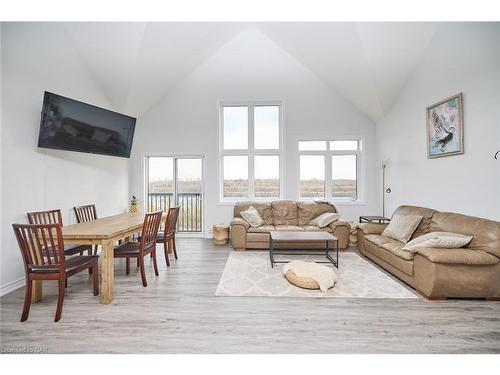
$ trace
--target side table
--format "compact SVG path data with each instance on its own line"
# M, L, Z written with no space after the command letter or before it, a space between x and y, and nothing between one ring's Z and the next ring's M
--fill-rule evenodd
M386 223L390 222L390 220L392 219L381 216L360 216L359 219L359 223Z

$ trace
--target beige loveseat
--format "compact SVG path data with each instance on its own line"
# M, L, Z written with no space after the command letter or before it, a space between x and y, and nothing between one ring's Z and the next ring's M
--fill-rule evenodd
M403 243L381 235L387 224L359 224L358 233L358 245L361 253L397 277L416 289L418 293L429 299L452 298L477 298L500 299L500 222L454 213L436 211L428 208L409 206L400 206L393 215L415 215L424 216L410 240L427 233L439 231L459 233L473 236L471 243L465 248L454 249L434 248L423 248L413 255L406 251L402 250Z
M322 228L315 226L307 225L311 220L324 213L329 212L337 212L335 206L328 203L304 202L299 202L288 200L282 200L269 203L255 202L239 202L234 207L234 217L230 224L231 226L231 242L232 246L235 250L256 249L269 249L269 231L326 231L331 233L338 238L338 243L339 249L345 249L348 245L350 226L348 222L338 219L326 227ZM255 207L264 221L264 225L256 228L251 227L240 215L241 211L247 210L251 206ZM282 243L275 247L294 248L318 248L324 245L312 244Z

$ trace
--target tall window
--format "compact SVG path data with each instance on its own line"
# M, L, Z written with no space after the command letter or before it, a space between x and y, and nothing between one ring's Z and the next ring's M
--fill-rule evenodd
M339 202L350 202L359 200L360 196L359 179L361 167L362 141L358 139L342 139L344 140L320 141L299 141L298 145L300 168L300 178L299 193L301 198L321 198L332 199Z
M281 197L282 157L281 152L282 148L281 143L282 124L281 115L281 103L239 103L237 104L222 104L220 108L220 155L221 187L220 196L222 201L232 201L244 199L275 199Z

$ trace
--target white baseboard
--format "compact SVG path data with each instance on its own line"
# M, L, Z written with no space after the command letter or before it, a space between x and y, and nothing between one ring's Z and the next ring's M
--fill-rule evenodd
M25 277L23 277L0 287L0 296L3 296L7 294L24 286L25 286Z

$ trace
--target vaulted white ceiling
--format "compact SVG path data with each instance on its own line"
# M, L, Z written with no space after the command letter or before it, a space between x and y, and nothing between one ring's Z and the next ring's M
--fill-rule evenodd
M250 27L257 27L273 41L321 79L326 84L344 96L371 119L376 120L387 114L395 99L418 64L438 27L436 23L205 23L64 23L65 27L90 71L116 110L139 116L164 97L176 85L240 32Z

